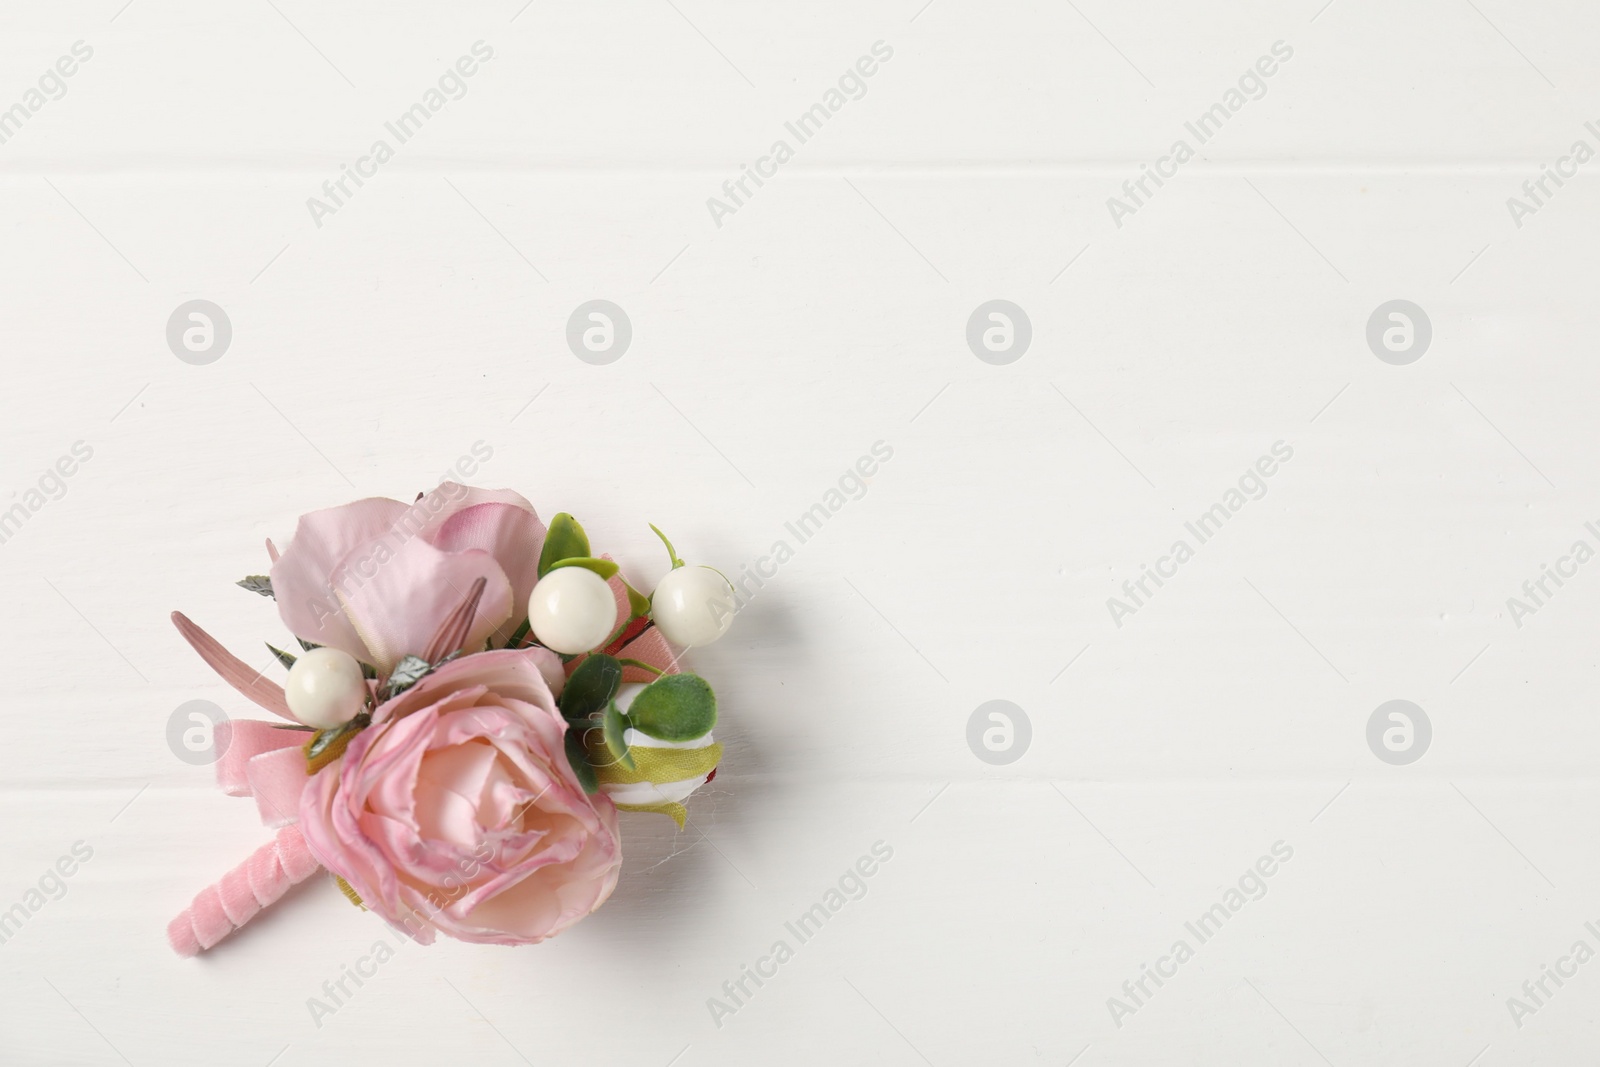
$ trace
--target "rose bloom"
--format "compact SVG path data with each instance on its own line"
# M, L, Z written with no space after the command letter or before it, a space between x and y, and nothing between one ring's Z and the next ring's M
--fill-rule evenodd
M585 795L564 752L565 722L553 699L565 681L559 657L543 649L489 651L452 660L376 710L372 725L358 733L340 758L317 772L301 797L300 827L315 858L350 885L366 905L422 943L432 943L436 931L464 941L507 945L536 943L557 934L601 906L616 886L621 860L616 808L603 794Z
M502 647L527 616L527 601L537 578L537 566L546 531L528 500L509 490L483 490L446 481L410 505L387 498L371 498L303 515L286 550L274 561L270 575L281 618L291 632L304 640L342 650L386 674L405 655L422 653L440 620L454 610L479 577L487 584L463 646L480 650L487 638Z

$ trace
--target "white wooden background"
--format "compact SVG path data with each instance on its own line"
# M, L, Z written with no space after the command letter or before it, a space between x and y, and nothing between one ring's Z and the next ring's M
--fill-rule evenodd
M1551 1064L1580 1062L1599 1024L1600 963L1587 963L1525 1016L1506 1003L1600 924L1597 685L1600 563L1582 567L1533 616L1514 620L1506 603L1600 519L1592 307L1600 210L1589 164L1517 227L1505 203L1600 119L1596 9L1575 0L1308 0L1206 4L878 0L774 6L695 0L469 4L10 0L0 14L0 109L17 102L79 40L94 54L0 149L0 506L10 508L78 441L94 454L0 549L5 712L0 778L0 910L17 903L78 840L94 855L0 950L0 1061L24 1064L1080 1064ZM767 586L723 642L692 656L721 694L728 759L681 836L664 819L627 815L624 881L608 907L540 948L406 947L319 1027L306 1004L385 932L321 878L206 958L175 958L163 927L195 892L267 838L251 809L168 749L168 716L194 698L251 716L166 623L180 607L256 665L286 636L268 603L232 587L303 512L366 495L411 496L481 440L494 452L475 480L571 512L645 584L663 569L647 520L667 528L686 555L730 569L758 557L880 439L894 457ZM481 39L494 58L337 213L314 225L306 202ZM1280 439L1294 458L1141 609L1115 626L1105 604ZM880 40L894 55L794 158L719 228L705 204ZM879 840L894 858L736 1014L716 1025L706 1005ZM1294 54L1178 175L1118 228L1105 205L1280 40ZM1116 1021L1107 1005L1279 840L1294 857L1135 1014ZM623 306L635 333L623 359L592 367L567 350L566 317L591 298ZM973 308L998 297L1026 309L1034 340L1011 365L980 362L964 339ZM214 364L181 363L165 344L167 317L192 298L225 308L234 339ZM1368 716L1391 698L1425 708L1434 733L1423 759L1394 767L1368 749ZM1364 340L1368 315L1393 298L1424 308L1434 339L1416 363L1382 363ZM973 709L999 698L1025 709L1033 740L1009 766L979 761L965 739Z

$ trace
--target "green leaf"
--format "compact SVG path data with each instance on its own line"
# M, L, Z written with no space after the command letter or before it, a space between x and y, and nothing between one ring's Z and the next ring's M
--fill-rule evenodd
M678 557L672 544L665 534L657 527L653 524L650 524L650 528L664 544L669 554L669 558L673 569L677 569L685 566L684 561Z
M432 670L432 666L425 660L418 656L408 654L401 659L390 674L386 689L388 696L392 697L416 684L423 677Z
M573 516L567 513L559 513L550 522L538 563L537 576L543 578L558 561L575 558L589 557L591 553L588 539L582 527Z
M564 744L566 753L574 773L586 794L592 795L598 791L599 785L597 776L590 762L582 740L582 731L570 727L565 735Z
M606 747L621 765L628 770L635 770L635 762L625 738L625 733L630 721L617 707L613 700L606 707L603 724L603 736Z
M323 646L307 641L298 637L296 639L303 651L310 651Z
M269 577L261 575L251 575L235 583L240 587L265 597L275 599L275 594Z
M650 613L652 605L650 599L635 589L624 578L624 583L630 610L630 620L646 616Z
M592 571L597 574L603 579L608 579L618 573L619 566L614 562L598 558L584 556L562 559L551 564L549 570L553 570L566 567L581 567Z
M315 732L304 749L308 763L308 774L315 774L325 766L341 756L354 736L371 723L370 716L363 712L354 717L351 721L339 727Z
M568 680L559 702L560 712L568 719L585 719L604 708L613 698L621 683L622 666L615 658L602 654L592 654L579 665Z
M696 675L685 673L660 677L639 693L630 706L628 714L633 727L650 736L665 741L688 741L704 736L716 723L716 701L712 689L704 679Z
M269 643L266 646L280 663L286 668L292 668L297 661L297 657L291 654L277 648Z

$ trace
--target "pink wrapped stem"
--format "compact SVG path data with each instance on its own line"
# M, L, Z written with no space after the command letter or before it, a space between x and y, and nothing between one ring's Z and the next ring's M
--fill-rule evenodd
M210 948L244 925L265 907L277 901L294 885L308 878L321 867L311 854L299 829L294 825L279 830L274 840L258 849L251 857L196 896L191 906L169 924L168 935L172 947L180 956L190 957Z

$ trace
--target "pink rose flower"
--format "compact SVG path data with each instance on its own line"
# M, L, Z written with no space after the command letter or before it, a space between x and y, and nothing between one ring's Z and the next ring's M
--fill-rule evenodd
M422 943L432 943L436 931L471 943L534 944L560 932L598 908L615 888L622 860L615 808L609 798L584 793L564 752L565 725L553 698L564 682L561 662L545 649L491 651L451 661L375 710L373 724L354 737L344 755L311 778L301 797L300 826L314 858L346 881L369 907Z
M282 620L293 634L310 642L340 649L386 673L405 655L421 653L441 620L457 607L478 578L486 578L486 587L464 647L473 652L490 636L502 647L525 618L546 530L528 500L509 490L489 491L446 482L412 504L375 497L301 516L293 540L273 565L270 575Z

